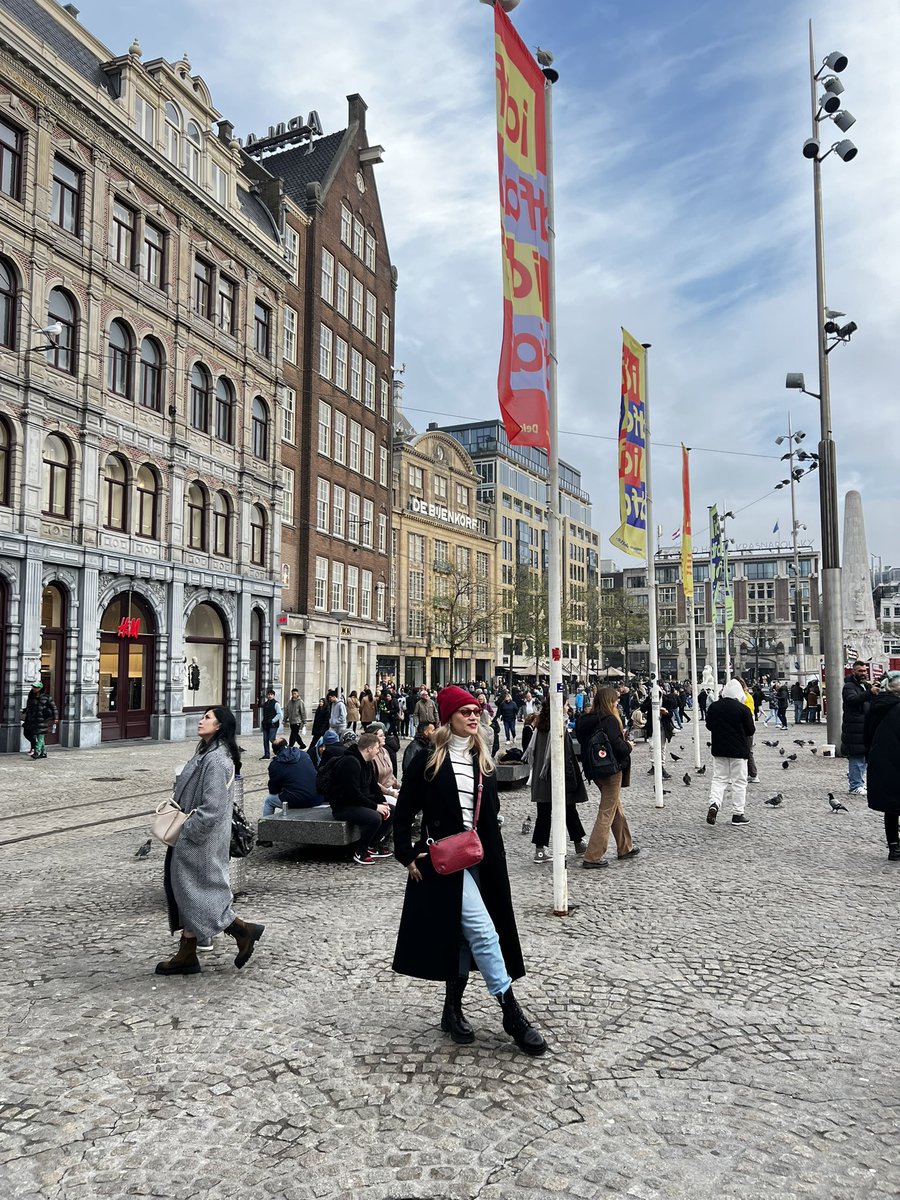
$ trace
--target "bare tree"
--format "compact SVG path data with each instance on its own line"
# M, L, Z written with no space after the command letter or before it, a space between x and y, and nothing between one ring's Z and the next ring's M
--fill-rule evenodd
M455 679L455 664L461 650L469 650L473 657L479 647L485 652L495 637L499 614L499 600L490 590L489 580L457 564L447 562L434 564L434 584L429 604L434 643L448 647L450 680Z
M600 604L602 627L602 639L604 651L621 648L624 653L623 669L628 672L628 659L629 649L633 644L647 643L649 636L649 615L646 609L634 607L635 597L631 595L622 587L602 592Z

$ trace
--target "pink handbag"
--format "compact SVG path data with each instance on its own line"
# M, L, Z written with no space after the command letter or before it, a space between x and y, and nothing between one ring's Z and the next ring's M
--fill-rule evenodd
M483 786L483 782L479 779L472 829L439 840L427 839L426 843L432 864L436 872L441 875L448 875L475 866L483 860L484 852L477 829Z

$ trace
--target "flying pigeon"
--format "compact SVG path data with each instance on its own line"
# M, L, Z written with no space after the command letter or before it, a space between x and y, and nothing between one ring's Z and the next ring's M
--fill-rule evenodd
M786 759L782 764L782 768L785 770L789 769L790 765L790 764Z
M691 775L686 771L683 777L683 782L685 786L690 786L691 782Z
M849 811L843 804L835 800L833 793L828 792L828 799L832 812Z
M149 839L139 847L134 856L136 858L144 858L148 856L152 847L152 839Z
M774 796L764 801L765 804L774 807L780 806L783 802L783 795L779 792Z

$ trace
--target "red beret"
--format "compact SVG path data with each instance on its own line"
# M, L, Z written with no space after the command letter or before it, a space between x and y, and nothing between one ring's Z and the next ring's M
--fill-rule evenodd
M454 713L461 708L469 705L473 705L480 708L478 700L463 688L456 686L450 686L443 689L438 693L437 702L441 723L446 725Z

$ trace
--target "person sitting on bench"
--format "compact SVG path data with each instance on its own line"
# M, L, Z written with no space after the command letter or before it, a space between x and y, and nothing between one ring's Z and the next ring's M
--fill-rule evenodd
M269 793L265 798L263 806L263 817L272 816L276 808L307 808L323 805L328 802L316 790L316 769L308 754L296 747L291 747L282 735L272 741L273 758L268 769Z
M380 742L376 734L367 732L361 735L357 744L348 746L342 755L336 761L328 777L328 799L335 819L347 821L360 827L361 833L353 858L355 865L372 865L379 860L392 857L392 852L383 848L384 842L392 833L393 809L386 803L377 783L374 762L380 748Z

